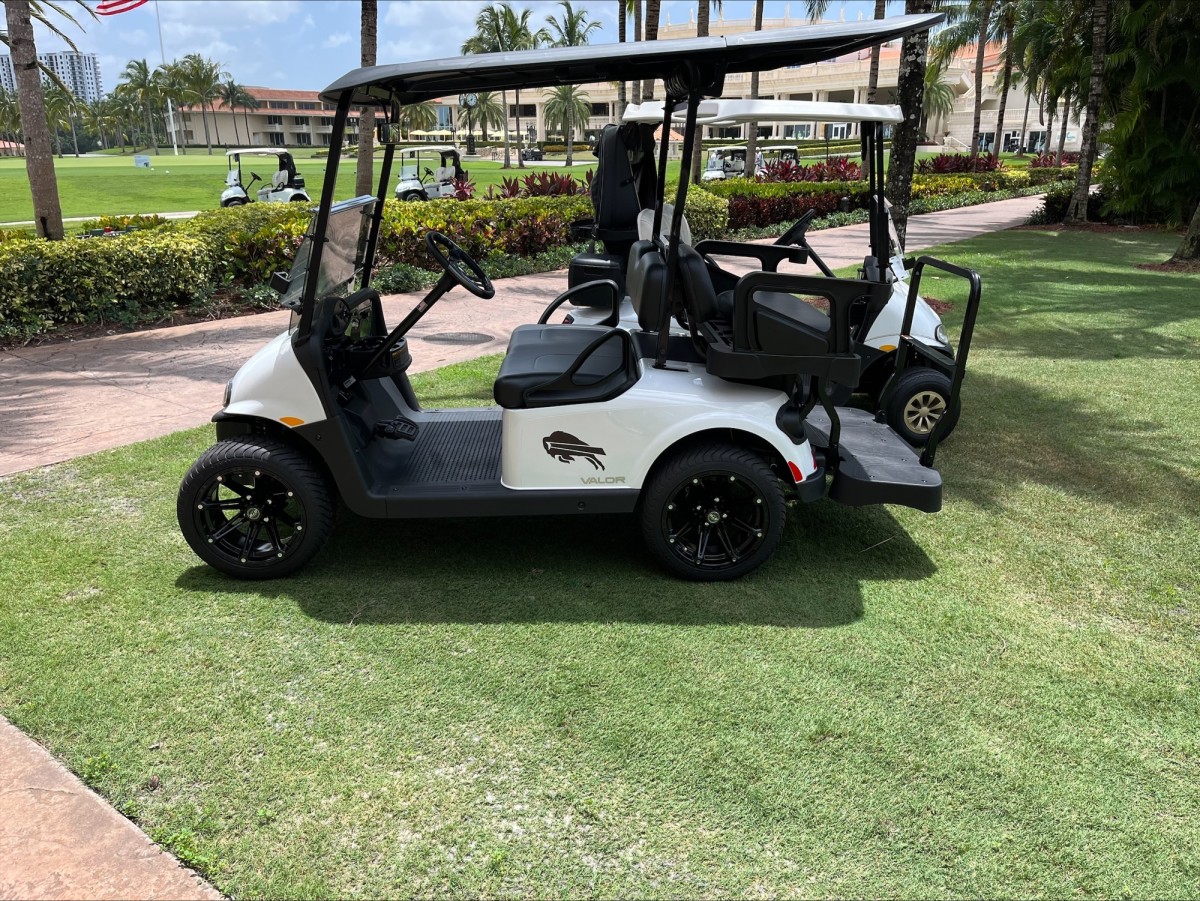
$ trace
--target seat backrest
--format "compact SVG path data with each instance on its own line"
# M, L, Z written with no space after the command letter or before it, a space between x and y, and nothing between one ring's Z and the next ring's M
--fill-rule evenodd
M632 228L641 208L624 135L620 126L610 124L602 130L595 152L598 161L591 187L591 195L596 227L602 231L608 229L627 230Z
M703 256L688 244L680 243L679 250L679 261L678 278L689 320L698 324L719 318L717 295L712 282L712 277Z
M284 188L288 185L289 179L289 173L283 170L277 170L272 177L272 186L276 191Z
M240 181L237 169L232 169L228 171L226 179L226 185L229 187L235 187L240 186Z
M654 215L654 208L649 208L641 211L637 217L637 227L639 240L650 240L652 236ZM660 236L664 242L668 241L671 223L675 207L670 203L664 203L662 220L660 224ZM690 245L692 241L692 234L685 215L682 220L680 238L682 243Z
M451 167L442 166L437 169L435 173L435 178L441 183L453 182L455 176L455 170Z
M658 331L661 325L663 309L663 290L667 268L661 253L651 241L638 241L633 244L629 256L626 283L631 302L638 316L639 326L645 331Z

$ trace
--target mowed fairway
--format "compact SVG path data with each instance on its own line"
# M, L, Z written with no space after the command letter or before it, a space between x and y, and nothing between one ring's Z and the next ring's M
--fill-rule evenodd
M177 532L174 505L178 479L212 438L207 427L0 481L0 710L229 896L782 897L1196 897L1200 883L1200 411L1200 312L1196 276L1138 271L1134 263L1166 257L1177 239L1147 234L1062 234L1023 231L983 237L941 249L951 261L980 268L986 290L960 427L938 454L948 489L941 514L820 503L792 509L782 548L765 568L729 586L673 581L649 564L631 518L371 523L342 514L326 551L296 578L256 585L231 581L200 565ZM417 393L434 403L488 403L496 357L418 377ZM964 293L950 280L927 275L928 294L961 303Z
M56 159L55 164L63 213L66 218L204 210L218 207L228 167L223 151L214 150L213 157L193 148L185 155L175 157L168 152L152 158L152 170L135 168L132 154ZM0 158L0 223L31 220L32 205L24 159ZM463 163L480 195L503 178L539 171L534 168L503 170L500 163L484 160ZM313 158L311 149L293 150L298 171L305 177L308 193L316 201L324 181L326 158ZM337 198L354 196L355 159L344 158L339 165ZM273 157L244 158L243 175L248 182L250 170L268 180L277 167ZM549 171L566 172L582 177L595 160L585 147L570 170L552 166ZM377 151L375 168L377 179L382 157ZM392 175L393 186L397 176L395 166Z

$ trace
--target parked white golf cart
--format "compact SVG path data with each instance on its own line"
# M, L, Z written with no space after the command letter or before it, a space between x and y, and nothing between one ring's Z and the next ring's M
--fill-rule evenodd
M745 176L747 167L746 157L748 149L743 145L725 145L709 149L705 167L702 171L701 179L705 182Z
M680 238L701 97L720 93L725 74L806 64L931 28L940 14L632 46L615 58L606 47L570 47L357 69L337 81L320 96L336 108L321 203L289 275L273 280L294 314L291 326L248 361L230 382L217 422L217 442L192 466L179 488L177 514L184 538L203 561L237 578L267 578L291 573L312 559L329 537L337 498L357 515L382 518L635 513L646 548L665 568L686 579L736 579L766 561L781 541L788 504L828 498L849 505L893 503L932 513L941 507L942 479L933 466L938 428L920 456L871 413L833 406L826 385L856 385L862 360L851 348L850 312L860 300L886 304L892 287L881 281L756 272L737 280L731 319L717 306L704 262ZM633 243L628 282L639 328L529 325L515 329L493 388L495 408L423 410L406 375L411 361L405 336L438 300L457 285L486 301L495 291L481 266L444 234L428 233L425 245L444 271L436 287L389 331L371 279L402 105L471 90L507 90L666 76L665 134L671 128L670 111L686 103L680 178L669 226L663 224L666 147L660 150L652 239ZM346 123L355 106L381 105L382 170L377 195L333 202ZM909 313L923 267L935 266L970 279L971 290L951 395L959 391L979 298L978 276L927 258L914 271ZM791 293L823 295L830 313L797 314ZM669 323L677 312L690 324L688 336L673 335ZM756 245L742 245L751 258L763 258ZM609 290L614 316L622 297Z
M467 177L467 172L461 166L460 156L457 148L449 145L422 145L397 149L396 154L401 165L395 192L396 199L407 201L430 200L440 198L454 198L456 194L455 181ZM437 168L430 168L435 156L439 161Z
M768 165L784 162L799 164L799 152L796 145L783 145L775 144L757 148L761 159L756 161L756 175L761 175ZM802 102L800 101L782 101L786 102Z
M256 200L260 202L312 202L306 191L304 177L297 172L292 155L286 150L265 147L234 149L227 151L228 172L225 183L226 187L221 196L221 207L239 206ZM277 161L277 167L268 182L251 170L249 183L243 180L242 161L243 156L272 157ZM254 183L262 181L263 185L253 196L250 192Z
M884 170L881 164L871 173L871 247L859 276L892 287L886 304L859 304L851 311L852 348L864 361L857 388L829 386L835 403L846 403L856 392L914 447L925 444L939 420L948 419L943 437L954 429L961 411L949 401L955 354L939 316L918 294L915 298L910 328L903 328L910 291L910 275L880 179L873 178ZM648 238L652 211L643 207L638 187L649 176L643 157L633 166L627 144L646 140L631 129L652 130L664 116L661 100L628 107L623 134L615 126L597 142L598 163L593 183L594 214L591 237L605 248L578 255L571 263L569 287L598 279L612 279L623 291L629 246L628 238ZM702 101L697 120L704 126L734 126L754 122L788 123L818 121L859 124L865 159L882 153L882 130L903 120L899 106L800 101L727 100ZM828 278L834 274L805 236L811 212L786 231L772 246L759 249L762 270L775 272L781 263L812 264ZM744 260L743 246L720 241L702 241L694 247L708 267L721 304L732 307L736 277L717 264L733 246ZM571 295L567 323L593 326L609 321L611 314L602 294L584 290ZM637 314L627 297L617 320L625 328L636 328ZM904 367L899 364L900 334L912 337ZM687 334L686 325L678 322L672 327L677 334ZM673 119L678 126L682 114L675 113Z

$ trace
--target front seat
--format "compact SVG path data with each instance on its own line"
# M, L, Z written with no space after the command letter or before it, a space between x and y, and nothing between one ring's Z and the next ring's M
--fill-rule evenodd
M506 409L516 409L600 402L618 396L637 382L640 373L638 355L630 335L624 329L586 326L522 325L513 331L506 354L493 388L495 403Z

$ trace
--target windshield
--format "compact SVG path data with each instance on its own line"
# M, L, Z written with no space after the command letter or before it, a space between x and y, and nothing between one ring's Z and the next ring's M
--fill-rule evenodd
M361 256L370 224L370 215L376 198L368 195L336 204L331 208L317 277L316 298L348 293L356 277L361 264ZM298 307L306 284L317 216L314 216L304 240L298 250L289 274L289 284L282 303L294 309Z
M719 151L711 151L708 158L706 168L710 170L718 170L723 168L723 154Z

